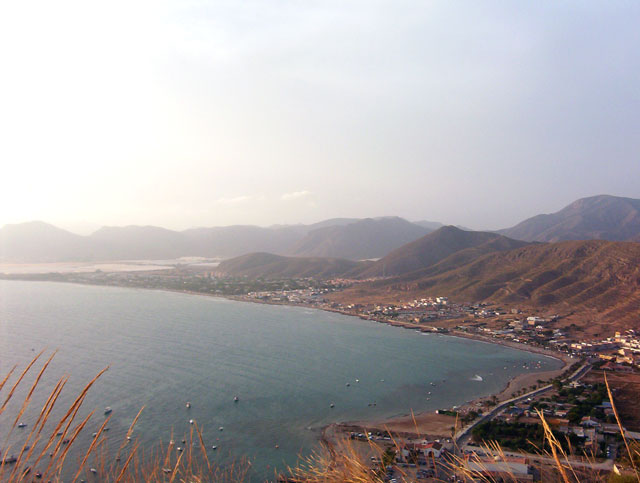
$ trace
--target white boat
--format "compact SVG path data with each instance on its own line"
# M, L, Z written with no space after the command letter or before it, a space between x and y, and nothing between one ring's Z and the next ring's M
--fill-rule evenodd
M234 402L239 402L239 398L238 396L234 396Z
M191 408L191 403L189 402L186 403L186 407L187 409Z
M22 422L18 424L17 427L20 428L24 428L28 425L27 424Z
M112 412L112 408L110 407L106 407L104 411L104 414L107 415L111 413Z

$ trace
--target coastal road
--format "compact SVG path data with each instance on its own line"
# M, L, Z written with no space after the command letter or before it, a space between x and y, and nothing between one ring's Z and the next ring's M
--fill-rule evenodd
M466 445L471 435L472 430L478 425L492 419L503 410L515 403L520 402L528 398L542 394L552 389L554 385L550 384L516 397L497 404L492 410L481 417L475 420L469 425L461 429L454 437L454 441L457 447L461 448ZM586 374L591 367L590 362L586 362L564 381L569 382L578 380Z

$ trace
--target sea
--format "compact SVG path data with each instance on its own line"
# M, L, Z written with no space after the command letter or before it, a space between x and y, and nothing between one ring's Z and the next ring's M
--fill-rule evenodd
M36 367L38 371L48 356L57 351L20 419L28 428L9 430L37 373L35 369L25 379L0 418L0 450L5 454L22 442L36 420L51 389L62 376L69 378L50 419L62 416L86 384L102 369L109 367L90 389L78 417L96 411L74 447L86 448L105 418L104 407L112 408L107 441L112 453L124 439L135 416L143 408L131 438L147 451L166 446L171 438L178 445L191 428L191 419L199 426L211 460L222 466L249 461L251 481L273 480L276 472L292 466L318 449L322 427L333 422L381 418L451 407L501 390L511 378L524 372L552 370L562 366L559 360L494 344L436 334L426 334L334 313L298 307L266 305L164 291L45 282L0 281L0 382L14 365L18 375L39 351L45 351ZM0 404L4 401L15 374L0 394ZM78 448L67 460L71 466L81 456Z

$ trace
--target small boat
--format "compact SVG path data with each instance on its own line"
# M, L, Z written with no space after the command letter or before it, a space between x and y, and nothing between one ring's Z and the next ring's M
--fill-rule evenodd
M346 386L349 387L350 385L350 383L346 383Z
M335 406L334 402L333 404L332 402L330 405L330 408L334 408Z
M27 424L22 422L18 424L17 427L20 428L24 428L28 425Z
M355 379L355 382L358 383L361 381L359 379Z
M186 407L187 409L191 408L191 403L189 402L186 403Z
M98 471L94 468L90 468L91 473L96 474L97 472Z
M224 430L223 426L221 426L217 429L220 431L223 431Z
M110 407L106 407L104 411L104 414L107 415L111 413L112 412L112 408Z
M181 447L177 447L177 451L180 452L184 451L183 450L183 448Z
M239 398L238 396L234 396L234 402L239 402Z
M194 420L192 419L190 419L189 422L189 424L193 425L194 424Z
M217 450L217 446L215 445L213 445L212 448L212 450Z
M3 460L0 460L0 464L12 464L17 462L17 459L15 455L10 455L12 456L7 457Z

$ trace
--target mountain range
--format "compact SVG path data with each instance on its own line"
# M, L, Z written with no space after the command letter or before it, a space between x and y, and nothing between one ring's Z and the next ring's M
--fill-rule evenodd
M379 262L354 269L360 277L393 276L422 268L455 253L464 260L499 249L517 248L516 240L527 242L550 242L597 239L613 241L640 241L640 200L606 195L600 195L575 201L556 213L537 215L514 226L494 233L506 238L492 238L485 232L472 232L464 241L457 236L447 239L451 232L437 230L443 224L426 221L410 222L398 217L365 218L336 218L309 225L278 225L270 227L246 226L210 227L176 231L150 226L103 227L89 236L80 236L42 222L7 225L0 229L0 261L16 263L174 258L188 256L231 258L256 252L287 256L314 258L323 257L356 260L383 258ZM440 239L422 237L435 231Z
M397 249L377 261L367 260L356 262L344 259L324 257L314 257L280 256L264 253L252 253L221 262L216 271L221 274L235 276L247 276L253 278L279 278L285 275L292 278L314 277L323 278L323 274L330 273L332 277L340 277L358 279L392 278L398 276L409 276L447 260L449 265L458 266L487 253L509 250L527 245L530 243L511 239L495 233L466 231L453 226L445 226Z
M433 230L397 217L365 218L364 219L336 218L309 225L278 225L270 227L247 226L239 225L223 227L197 228L180 231L175 231L153 226L104 227L87 236L77 235L40 221L8 225L0 229L0 261L18 263L152 259L164 259L193 256L216 258L229 258L253 252L264 252L311 257L332 257L352 259L377 258L383 256L388 252ZM443 226L432 221L432 226Z

